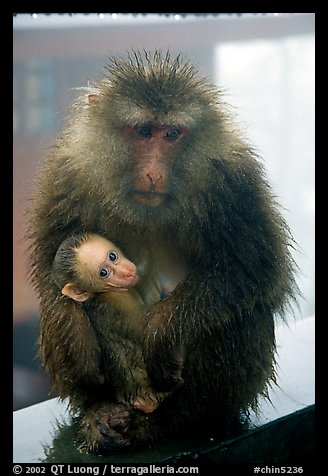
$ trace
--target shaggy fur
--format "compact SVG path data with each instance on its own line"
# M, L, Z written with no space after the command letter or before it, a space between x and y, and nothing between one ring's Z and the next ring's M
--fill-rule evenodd
M198 75L192 64L157 53L133 53L126 59L112 59L106 70L106 76L75 103L70 122L63 134L56 142L38 177L30 216L31 268L33 283L40 296L41 315L40 328L40 356L61 398L69 397L71 408L81 413L79 440L86 451L105 452L122 445L147 443L192 429L227 435L239 421L240 413L256 407L258 396L267 394L268 385L275 380L275 349L274 316L285 312L286 305L295 297L294 265L290 252L292 238L268 184L260 160L233 123L219 91ZM174 250L188 266L189 273L166 298L148 307L144 317L144 354L149 375L156 387L163 390L176 361L177 349L184 349L183 385L164 400L156 411L146 417L142 412L124 410L111 401L110 378L101 386L98 379L99 369L111 357L111 350L100 344L86 310L61 295L51 276L52 261L61 242L71 234L85 231L98 233L116 242L128 257L137 264L146 256L152 264L162 249ZM169 186L165 201L157 207L146 207L133 200L133 181L140 171L137 154L121 130L127 125L133 127L139 123L170 124L187 127L188 133L167 171ZM99 316L103 323L113 318L109 308Z

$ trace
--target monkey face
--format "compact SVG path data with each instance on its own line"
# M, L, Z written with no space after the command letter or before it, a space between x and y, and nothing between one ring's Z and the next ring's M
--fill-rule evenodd
M186 128L172 125L156 125L148 123L143 123L133 127L129 126L124 127L132 148L135 152L135 168L136 172L134 177L132 195L133 199L140 204L150 207L156 207L162 204L169 192L169 172L172 168L172 162L177 155L187 131Z
M77 251L77 258L78 266L80 266L79 273L85 280L86 276L90 279L90 283L92 287L92 292L119 291L127 290L139 281L138 271L135 265L124 256L122 252L109 241L104 238L99 236L91 238L83 243Z
M199 193L208 179L209 158L214 155L206 144L213 144L213 137L217 138L218 133L216 107L217 93L197 79L190 64L184 64L178 59L172 62L166 57L156 56L153 63L137 55L125 62L114 61L107 68L109 73L99 85L99 89L90 94L85 124L91 128L89 134L79 134L79 141L85 137L85 144L81 145L83 158L87 156L86 152L89 147L89 158L94 157L98 165L92 164L93 175L88 180L97 180L96 192L104 203L108 203L120 214L120 219L132 223L143 221L148 227L170 220L169 214L183 213L193 195L197 204ZM182 188L186 191L181 195Z

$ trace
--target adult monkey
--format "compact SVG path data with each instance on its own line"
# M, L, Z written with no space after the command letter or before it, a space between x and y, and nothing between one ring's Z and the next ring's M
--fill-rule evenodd
M240 412L256 406L258 395L267 393L267 386L275 377L275 352L274 315L284 313L287 303L295 297L294 264L289 250L292 240L289 230L274 200L258 157L233 124L218 91L201 77L190 63L156 52L152 55L136 52L125 58L111 59L107 76L76 102L71 121L62 138L58 139L38 179L30 223L29 235L32 241L32 273L34 285L39 293L41 313L40 354L60 397L69 397L72 409L82 412L79 439L83 449L101 453L126 445L142 444L184 431L218 432L225 436L238 424ZM110 237L137 266L141 264L150 266L149 286L158 286L166 297L158 302L149 302L144 319L144 350L148 373L156 389L169 389L172 368L180 364L176 362L177 348L184 351L183 385L164 400L156 411L147 416L140 412L127 409L110 401L110 381L101 385L98 378L102 357L98 343L85 313L73 302L62 297L51 277L51 265L58 246L69 234L88 231Z

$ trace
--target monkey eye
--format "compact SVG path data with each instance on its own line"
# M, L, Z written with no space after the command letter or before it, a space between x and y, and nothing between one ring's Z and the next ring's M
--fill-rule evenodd
M140 138L150 138L152 135L152 130L150 126L141 126L136 128L137 134L138 134Z
M118 258L118 254L116 252L112 251L110 252L109 252L108 256L110 261L115 262Z
M181 134L181 130L177 128L173 128L175 129L170 129L165 135L165 139L168 141L174 141L178 139Z
M99 271L99 276L102 278L107 278L109 276L110 272L111 271L106 268L101 268Z

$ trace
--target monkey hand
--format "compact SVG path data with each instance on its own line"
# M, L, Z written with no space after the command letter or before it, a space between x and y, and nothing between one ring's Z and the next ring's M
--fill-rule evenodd
M126 405L114 403L98 403L88 408L81 421L79 431L75 440L78 445L79 450L84 453L107 454L113 451L117 451L130 446L131 442L126 434L130 419L130 413Z
M132 404L133 408L134 408L141 411L146 414L151 413L157 409L158 403L153 401L149 399L144 398L140 396L136 397Z
M147 379L147 384L142 387L138 395L130 402L133 408L142 412L145 414L149 414L154 412L158 408L161 403L171 392L160 392L155 390L149 385L150 383L149 379Z

